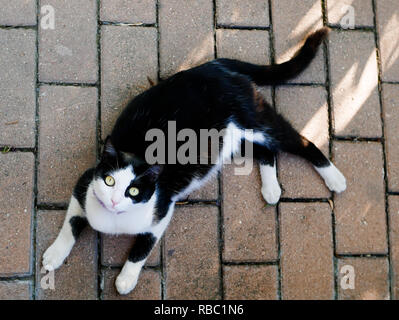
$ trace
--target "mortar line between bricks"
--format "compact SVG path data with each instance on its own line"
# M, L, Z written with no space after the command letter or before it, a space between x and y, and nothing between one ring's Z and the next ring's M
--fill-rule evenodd
M36 242L37 240L36 232L37 234L37 213L38 209L37 205L38 201L38 176L39 154L39 129L40 124L39 109L39 28L36 28L36 36L35 69L36 82L35 85L35 147L36 151L35 155L34 174L34 204L32 222L32 255L32 271L33 277L31 294L31 298L35 300L37 299L36 274L39 271L36 268L37 260L36 262L37 248ZM40 0L36 0L36 23L39 27L40 7ZM39 259L40 262L40 256Z
M336 141L347 142L354 142L352 143L361 142L382 142L382 138L380 137L372 137L368 138L364 137L346 136L347 137L341 136L333 136L332 139Z
M338 259L353 258L365 258L376 259L387 258L388 256L388 254L375 253L363 253L359 254L351 253L347 253L343 254L336 254L336 258Z
M218 199L216 203L218 207L218 215L217 224L218 236L217 234L218 240L219 268L219 287L220 299L224 300L225 296L224 277L223 253L224 247L224 219L222 205L223 198L222 191L221 183L222 183L221 171L219 171L217 176L218 186ZM217 7L216 0L212 0L213 18L213 29L214 51L214 59L218 58L217 43L216 30L218 29L217 18Z
M152 28L157 28L158 24L158 22L156 23L134 23L120 22L106 21L98 20L99 25L107 25L116 26L125 27Z
M332 162L333 160L333 149L334 127L332 104L331 80L330 67L330 58L329 51L328 40L325 40L323 44L324 56L324 60L326 79L325 87L327 94L328 123L329 127L329 157ZM335 208L335 194L331 192L331 200L333 203L331 210L331 220L332 244L333 254L332 258L333 268L333 285L334 287L333 291L334 299L337 300L338 298L338 260L336 257L337 246L336 231ZM325 0L321 0L321 6L323 22L323 26L328 26L328 14L327 5Z
M32 282L32 294L33 296L33 288L34 290L33 283L33 282L35 282L34 276L32 280L32 275L11 275L9 276L0 276L0 283L3 282L15 282L24 281L28 281ZM32 298L34 297L30 297Z
M388 195L395 196L399 196L399 192L393 191L388 191Z
M277 299L280 300L282 299L282 292L281 285L282 287L281 258L281 254L280 231L280 204L278 203L275 210L275 243L277 251L277 258L276 262L277 270ZM272 11L272 5L271 0L268 1L269 21L269 46L270 52L269 56L270 60L270 64L275 64L275 60L274 33ZM272 98L272 105L275 111L276 109L276 86L271 86ZM276 155L275 159L276 165L276 171L277 181L279 181L278 158Z
M0 153L4 153L2 154L9 153L14 153L12 152L18 153L16 152L25 153L36 153L36 147L32 148L26 147L15 147L3 145L1 146L0 147ZM10 148L9 149L9 150L6 149ZM3 151L6 150L8 151Z
M97 10L96 14L97 18L96 43L97 47L97 63L98 71L97 77L98 77L96 85L97 87L97 107L96 130L96 159L98 160L101 153L100 152L102 138L101 117L101 30L100 13L100 9L101 5L100 0L97 0ZM97 248L96 246L97 254L97 299L102 301L102 290L101 285L103 277L103 273L101 271L102 249L102 240L101 236L98 231L96 234L96 240Z
M374 27L368 26L355 25L353 29L346 29L342 28L339 24L332 24L328 23L325 25L331 29L341 31L357 31L370 32L374 32Z
M379 43L379 35L377 29L377 13L376 0L372 0L372 4L374 19L374 31L376 51L377 58L378 74L378 88L380 107L380 112L382 131L382 138L381 142L383 154L384 175L385 191L385 205L387 241L388 257L388 279L390 299L393 300L394 298L393 277L392 262L391 258L390 231L389 210L388 195L389 189L387 171L387 163L385 143L385 127L384 110L384 106L382 97L383 93L383 87L381 82L382 76L382 72L381 57Z
M273 260L269 261L258 261L260 262L252 261L225 261L223 262L223 266L277 266L279 262L279 260Z
M38 29L37 25L0 25L0 29L21 29L36 30Z
M270 30L270 27L254 26L238 26L232 25L216 24L215 27L216 30L220 30L218 29L225 30L246 30L250 31L255 30L262 31L266 31Z
M70 82L66 82L48 81L39 81L38 84L40 86L46 85L51 86L65 86L84 87L82 88L91 87L98 87L99 85L99 83L98 82L94 83L84 83Z
M167 231L166 229L160 240L160 251L159 255L160 263L159 261L160 283L160 294L161 300L165 300L166 294L166 282L165 259L165 236ZM160 52L160 39L159 16L159 0L156 0L156 19L157 41L157 82L159 83L161 80L161 75Z

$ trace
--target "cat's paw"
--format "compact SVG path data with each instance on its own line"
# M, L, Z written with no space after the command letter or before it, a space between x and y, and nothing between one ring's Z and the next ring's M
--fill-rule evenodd
M281 189L277 181L274 183L270 183L262 187L261 191L263 196L265 200L268 204L273 205L277 204L281 196Z
M43 255L43 259L42 264L44 268L48 271L52 271L56 269L61 266L63 262L68 255L69 254L69 250L63 246L63 245L56 242L54 242L45 252Z
M335 166L335 165L331 163L331 165L327 167L323 168L316 168L316 169L323 178L327 187L330 189L328 190L338 193L345 191L347 186L345 177L344 176Z
M126 275L121 273L122 274L119 274L115 282L115 285L117 290L119 294L123 295L127 294L132 291L135 287L137 283L139 277Z

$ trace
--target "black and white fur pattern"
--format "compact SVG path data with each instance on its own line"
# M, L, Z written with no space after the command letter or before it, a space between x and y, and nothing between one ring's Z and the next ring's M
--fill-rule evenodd
M101 160L96 167L86 171L78 181L70 201L64 224L57 238L44 254L43 265L49 271L59 268L70 252L80 232L87 223L100 232L114 234L136 234L137 238L126 262L116 280L116 288L120 294L127 294L136 286L140 272L148 256L165 231L172 217L176 201L198 188L220 169L223 162L236 154L243 142L244 130L253 129L253 135L247 139L253 146L254 158L259 162L262 181L262 194L267 203L275 204L280 200L281 191L276 174L275 154L280 150L298 155L310 161L331 191L340 193L346 189L345 177L320 151L316 146L294 130L291 125L271 108L257 91L255 85L275 85L294 77L304 70L314 57L318 47L328 33L328 29L323 28L310 36L294 58L280 65L260 66L229 59L219 59L177 74L144 92L131 101L119 117L110 136L106 140ZM153 128L159 128L167 132L167 121L175 121L178 129L189 128L197 132L201 129L225 130L217 164L178 164L150 165L146 163L144 155L149 143L144 138L146 132ZM105 181L109 175L114 179L115 184L110 187ZM128 191L133 187L139 189L139 194L132 196Z

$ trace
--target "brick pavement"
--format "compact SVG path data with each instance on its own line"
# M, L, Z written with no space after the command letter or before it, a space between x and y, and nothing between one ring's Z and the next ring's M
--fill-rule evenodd
M66 2L58 0L0 0L0 203L0 299L397 299L399 295L399 143L397 135L399 123L399 8L397 0L252 0L248 2L220 0L181 1L177 0L75 0ZM135 291L124 297L117 296L113 282L133 241L132 237L101 236L90 230L85 231L63 267L55 272L55 290L43 290L40 261L43 251L56 236L61 224L74 181L85 168L94 164L103 138L127 100L149 87L147 76L156 81L182 70L217 57L231 57L257 63L282 62L290 57L306 34L326 24L334 30L307 71L286 85L262 90L267 100L303 134L314 141L337 165L348 178L348 190L341 195L331 194L309 164L293 156L281 154L278 161L278 175L284 191L279 205L270 208L261 198L258 167L248 176L235 176L231 165L203 189L192 194L186 204L180 205L164 238L148 260ZM42 21L49 12L40 10L47 4L54 8L55 30L43 28ZM351 5L355 16L354 30L342 28L346 5ZM355 273L354 288L342 286L347 275L340 272L349 266Z

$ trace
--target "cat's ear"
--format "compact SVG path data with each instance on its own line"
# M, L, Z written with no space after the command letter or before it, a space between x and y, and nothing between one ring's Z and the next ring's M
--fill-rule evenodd
M117 156L117 152L111 141L110 135L109 137L108 135L105 141L103 151L102 158L113 158Z
M144 172L143 176L145 176L150 179L151 182L153 182L157 181L159 177L163 170L163 165L162 165L157 164L153 165Z

